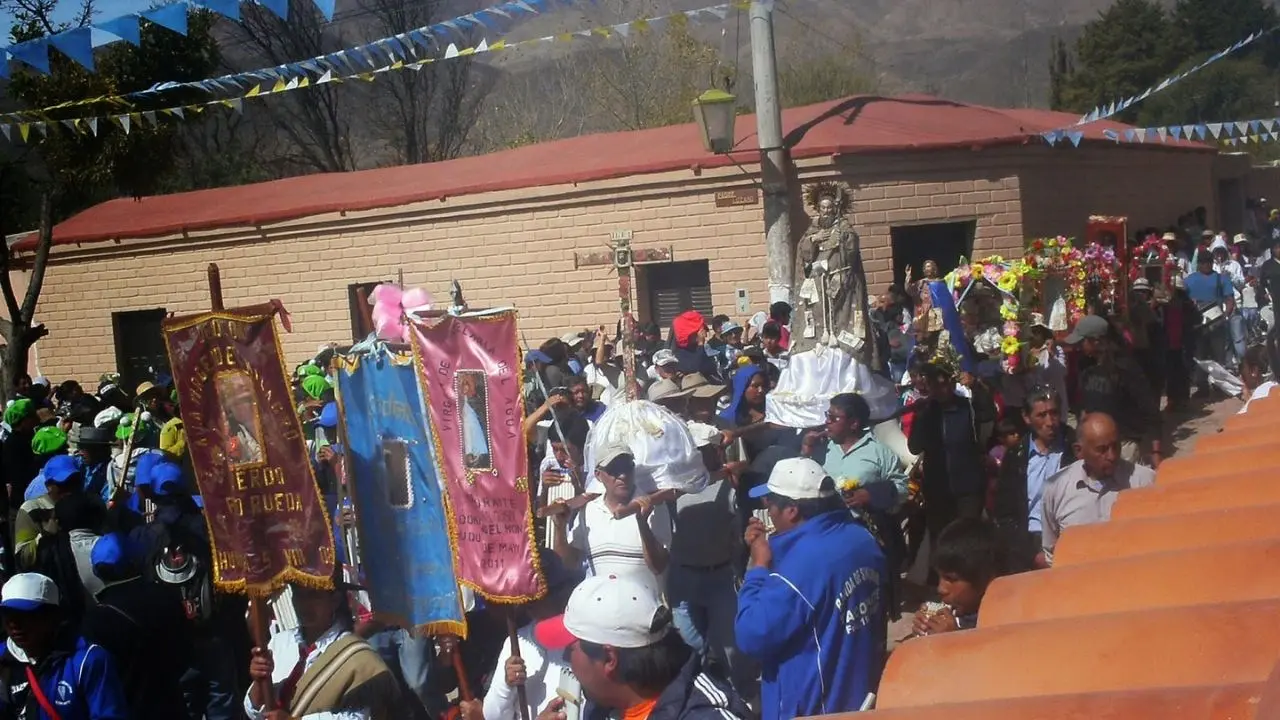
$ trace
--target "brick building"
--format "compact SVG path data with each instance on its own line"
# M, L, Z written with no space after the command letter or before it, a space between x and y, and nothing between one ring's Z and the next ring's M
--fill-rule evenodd
M294 333L283 340L292 361L302 360L323 342L352 339L355 287L403 276L407 286L423 286L444 302L451 278L459 280L472 306L515 305L531 343L570 329L615 322L618 286L608 267L575 267L575 255L604 249L614 231L631 230L634 248L670 248L672 261L638 266L634 299L641 319L662 321L684 305L742 318L767 304L763 219L754 159L754 117L744 116L737 123L743 151L730 158L705 153L693 125L582 137L432 164L293 178L254 185L103 203L59 224L38 313L51 332L39 345L40 370L54 379L90 379L107 369L138 370L165 362L157 325L166 312L191 313L207 308L206 266L219 263L227 307L279 298L294 315ZM840 179L854 188L853 213L872 290L878 291L928 256L951 265L962 255L1017 254L1028 236L1081 235L1090 214L1128 214L1134 225L1165 225L1195 206L1243 205L1243 196L1221 197L1222 162L1212 147L1191 143L1133 145L1108 142L1102 132L1122 125L1094 123L1079 147L1048 147L1038 133L1071 123L1074 117L1045 111L994 109L917 96L893 98L858 97L786 111L783 125L793 161L797 235L806 228L798 188L820 179Z

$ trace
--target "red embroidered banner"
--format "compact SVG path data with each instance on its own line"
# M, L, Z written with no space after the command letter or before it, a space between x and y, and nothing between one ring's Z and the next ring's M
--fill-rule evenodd
M524 410L521 395L522 379L515 311L507 310L446 317L434 323L411 322L415 361L429 416L436 464L445 489L445 502L459 581L492 602L524 603L542 596L545 590L535 546L528 479L527 447L521 432Z
M331 588L335 556L331 525L315 479L300 421L293 407L291 390L274 322L274 314L263 306L166 319L163 329L196 478L205 507L205 515L214 552L213 581L220 590L265 595L290 582Z

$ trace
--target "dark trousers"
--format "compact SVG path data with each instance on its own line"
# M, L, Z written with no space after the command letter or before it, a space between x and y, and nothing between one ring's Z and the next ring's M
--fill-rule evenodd
M1188 400L1190 395L1191 379L1185 350L1179 348L1166 350L1166 364L1165 368L1166 394L1170 404L1176 407L1184 405Z

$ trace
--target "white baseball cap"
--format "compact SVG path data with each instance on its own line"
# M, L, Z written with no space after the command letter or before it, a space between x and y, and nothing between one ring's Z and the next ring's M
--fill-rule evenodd
M774 465L766 484L754 487L748 493L751 498L759 498L769 494L777 494L793 500L818 499L835 496L836 492L828 474L820 464L809 458L799 457L780 460Z
M10 578L0 590L0 608L25 612L35 611L42 607L59 605L59 592L53 581L47 576L37 573L20 573Z
M652 359L652 364L657 367L660 367L679 363L674 351L664 348L654 352Z
M662 639L670 630L670 612L664 607L656 588L635 579L609 575L588 578L575 588L568 601L563 615L542 621L535 628L535 637L540 645L551 650L566 648L577 640L620 648L638 648L650 646Z

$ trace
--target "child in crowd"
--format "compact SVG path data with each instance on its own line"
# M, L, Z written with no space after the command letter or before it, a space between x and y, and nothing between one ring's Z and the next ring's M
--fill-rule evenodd
M1004 553L995 528L991 523L978 519L960 519L947 526L940 535L933 564L939 578L938 589L941 603L928 603L916 613L913 625L915 634L921 636L955 631L976 627L979 610L987 589L994 580L1005 573Z
M986 463L988 480L987 493L985 505L989 514L994 513L994 496L1002 464L1006 454L1013 451L1023 439L1023 429L1020 415L1008 413L995 424L994 434L995 445L989 450Z

